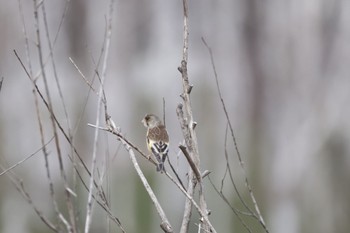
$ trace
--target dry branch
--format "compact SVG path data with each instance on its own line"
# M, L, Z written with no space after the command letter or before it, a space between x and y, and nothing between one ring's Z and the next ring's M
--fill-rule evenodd
M55 225L45 216L44 215L42 211L37 208L28 192L26 190L22 181L13 175L11 175L11 171L5 173L18 191L24 198L32 207L35 212L43 222L46 225L53 231L55 232L59 232L59 231ZM1 170L5 170L3 166L0 163L0 168Z
M100 81L100 86L98 98L97 103L96 125L99 125L100 119L100 113L101 113L100 109L102 106L102 101L103 89L104 81L106 77L107 64L109 52L110 42L112 30L113 7L114 1L110 0L110 4L108 20L108 29L106 34L105 45L106 53L105 51L102 72L102 77ZM92 154L91 173L88 198L87 205L87 211L85 225L85 233L88 233L90 229L90 225L92 220L92 208L93 200L92 194L94 186L94 175L96 163L97 153L97 148L99 133L99 131L96 127L95 131L94 140L93 152Z
M199 186L199 191L200 211L203 223L202 227L205 232L215 232L215 230L210 223L208 216L207 204L206 203L203 191L202 180L200 173L200 158L198 150L197 136L195 131L196 123L193 118L190 96L193 86L189 84L189 79L187 70L188 58L188 43L189 39L188 20L188 7L187 0L183 0L183 17L184 21L183 30L183 58L181 62L181 66L177 69L180 71L182 78L183 93L181 95L184 104L179 104L177 108L177 113L185 141L191 163L190 164L191 169L189 170L188 191L189 196L193 197L195 188L198 180ZM185 208L180 233L187 233L191 216L192 206L192 201L187 197L185 204Z
M202 39L202 40L208 51L210 56L212 68L213 69L216 85L219 96L225 115L231 134L231 135L234 145L238 159L239 163L244 174L245 182L246 187L247 187L249 194L254 206L256 213L256 214L252 211L250 209L243 200L244 199L240 198L241 201L248 210L253 216L257 216L259 222L267 233L269 232L262 215L261 214L260 209L255 198L255 196L253 192L247 176L243 160L241 156L240 152L238 148L238 145L229 116L226 107L224 100L222 96L217 73L213 55L211 49L203 38ZM233 177L232 179L231 171L229 170L231 177L232 183L233 181ZM238 191L237 192L239 195Z
M154 193L137 162L133 149L135 146L128 141L121 133L116 131L115 128L108 125L108 128L100 127L95 125L89 124L88 123L89 126L106 131L107 131L117 136L118 140L120 140L122 143L124 147L128 152L130 156L130 158L139 177L151 199L156 208L157 211L162 221L160 225L164 232L168 233L173 232L173 230L167 218L165 213L162 208ZM151 161L155 164L156 164L153 160L149 160Z
M44 88L47 96L47 100L49 108L48 109L50 114L50 118L54 135L56 150L59 163L59 167L62 179L64 184L66 197L66 203L70 219L71 228L71 232L77 232L76 225L76 221L74 211L74 207L70 192L68 191L69 189L68 183L66 175L64 168L59 139L57 130L57 126L55 122L54 115L53 105L52 104L50 91L48 85L48 81L46 75L43 58L43 54L42 47L40 32L39 22L38 9L40 5L37 0L34 0L34 14L36 34L37 45L37 49L39 58L39 62L41 70L41 74L43 79L44 84Z

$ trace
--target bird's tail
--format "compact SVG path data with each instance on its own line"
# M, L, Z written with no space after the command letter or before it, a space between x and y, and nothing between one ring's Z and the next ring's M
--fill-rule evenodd
M157 169L157 172L161 172L161 173L165 172L164 164L165 163L161 162L157 165L156 171Z

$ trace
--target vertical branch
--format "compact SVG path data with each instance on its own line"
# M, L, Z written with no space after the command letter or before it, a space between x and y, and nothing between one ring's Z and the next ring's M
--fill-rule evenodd
M181 62L181 67L179 67L179 70L182 75L182 80L184 92L181 96L184 102L189 102L188 99L187 85L188 85L187 67L188 55L188 23L187 25L188 17L188 10L187 1L183 0L184 28L183 29L183 59ZM181 226L180 233L187 233L188 231L190 221L192 212L192 203L190 199L186 198L184 211L183 218ZM180 124L184 134L188 134L186 127L187 121L186 123L185 118L183 115L182 105L177 106L177 114L180 120ZM192 197L194 193L195 184L192 170L189 170L188 177L188 186L187 190L189 195ZM189 144L188 140L189 136L185 137L186 145ZM191 148L191 156L193 151Z
M105 46L105 51L103 64L102 71L102 76L100 82L100 86L98 96L97 104L97 108L96 125L99 125L101 109L103 101L102 102L104 80L106 76L107 64L109 52L110 42L112 30L113 7L114 1L115 0L111 0L110 2L108 22L106 35ZM89 188L89 192L87 206L87 211L85 224L85 228L84 232L87 233L89 232L92 218L93 191L94 185L94 179L96 160L97 149L99 130L95 129L94 143L92 157L91 170L91 174Z
M234 145L238 159L240 165L244 175L245 179L245 184L248 190L249 194L254 206L259 222L267 233L269 231L262 216L254 194L248 179L245 168L243 159L242 158L240 152L238 148L238 145L229 116L226 107L224 100L222 96L215 65L213 56L211 48L208 45L204 39L203 37L202 40L204 44L208 50L210 56L212 68L213 69L216 85L219 96L228 124L231 134L231 135ZM240 196L237 190L236 190L241 200L241 201L248 210L250 212L252 212L249 207L248 207ZM230 173L231 177L231 180L233 180L232 177L231 173ZM231 171L229 168L229 172L232 172ZM253 216L255 215L254 213Z
M189 40L188 19L188 7L187 0L183 0L183 14L184 18L183 39L183 58L181 62L181 65L178 69L182 76L183 94L182 92L181 96L183 100L183 105L179 104L177 108L177 113L184 136L187 149L196 169L190 169L188 174L189 176L188 190L188 194L192 197L194 194L195 187L198 181L200 186L199 191L200 207L201 211L204 215L202 216L203 226L204 231L210 232L212 229L208 220L207 205L204 196L202 186L202 180L200 176L198 177L195 175L198 171L200 174L200 160L199 156L197 138L195 130L196 124L193 119L192 108L190 98L190 94L193 86L189 84L188 71L187 73L188 55L188 44ZM188 232L188 228L190 220L192 208L192 203L188 197L185 203L185 208L180 232L183 233Z
M45 6L45 2L42 3L42 8L43 20L45 28L46 35L48 46L50 53L51 60L53 71L54 76L59 94L63 107L63 108L67 123L68 133L70 136L71 138L71 129L68 114L66 106L60 83L58 77L55 61L54 59L53 48L50 37L48 24L46 14Z
M37 46L38 52L41 71L44 83L45 90L47 97L50 115L51 122L53 130L54 135L57 154L58 156L60 172L64 182L66 198L66 202L68 211L70 218L70 222L72 226L70 226L68 231L72 232L76 232L76 227L75 220L74 209L71 197L71 193L70 193L66 176L64 169L62 156L61 153L60 144L54 117L52 102L45 70L44 66L43 57L42 47L41 42L39 25L38 8L40 7L40 3L38 0L34 0L34 13L36 32L37 42Z
M42 5L42 12L44 25L49 51L49 55L51 62L54 76L59 95L62 104L67 126L67 131L71 141L73 141L73 136L71 131L71 127L70 123L67 109L66 104L64 97L59 79L55 61L53 49L54 49L53 44L50 37L49 28L47 19L45 6L45 2L43 0ZM54 39L57 39L61 28L61 26L65 17L68 4L66 0L65 6L66 4L65 9L61 18L59 27L57 31L56 38ZM76 157L74 153L73 147L71 145L71 149L73 168L76 164ZM73 172L73 189L75 192L76 180L76 173Z
M49 162L48 157L49 153L47 151L46 145L44 141L45 140L43 126L42 121L40 115L37 90L35 86L36 86L35 82L32 78L30 74L26 71L27 74L31 81L33 85L33 92L35 104L37 118L38 120L40 136L42 146L41 150L43 151L45 164L46 174L49 183L49 187L50 197L53 205L57 220L63 220L63 217L59 217L61 216L55 197L54 186L51 177L51 173L49 167ZM14 49L14 52L16 56L20 62L22 66L23 67L25 66L24 65L20 59L16 51ZM29 55L29 51L27 51L27 60L30 65L30 60L28 56ZM32 74L31 64L30 66L29 64L29 72ZM26 46L27 49L30 46ZM20 9L21 13L22 15L22 11ZM26 42L28 41L27 39Z
M183 38L183 62L184 60L187 64L188 58L188 38L189 34L188 27L188 7L187 0L183 0L183 9L184 19Z

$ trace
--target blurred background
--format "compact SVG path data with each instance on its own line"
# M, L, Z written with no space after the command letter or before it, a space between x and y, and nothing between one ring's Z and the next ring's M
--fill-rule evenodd
M219 187L225 171L225 132L227 123L218 95L208 52L201 40L202 36L212 48L222 93L253 190L270 232L296 233L301 232L350 232L349 216L350 212L350 155L349 151L350 127L350 69L350 2L338 0L290 1L232 0L204 1L189 1L189 76L194 88L191 94L194 117L198 124L196 128L201 158L201 170L211 170L211 179ZM175 109L181 99L182 83L177 69L182 58L183 17L182 1L141 0L115 1L113 16L112 34L105 89L110 114L123 133L146 153L145 136L146 130L140 122L145 114L150 112L163 116L162 97L166 103L166 122L171 142L170 159L185 182L188 166L177 146L183 139ZM69 59L73 60L88 79L92 80L104 41L109 1L73 0L69 2L61 1L44 1L51 43L59 32L53 48L53 56L68 115L68 123L56 84L46 36L41 4L39 8L39 25L46 72L49 84L54 111L65 130L71 129L75 146L90 168L92 154L94 129L86 125L96 120L97 99ZM38 75L40 71L34 15L34 2L21 0L22 16L18 1L1 1L0 7L0 78L4 77L0 98L0 159L2 167L7 168L41 148L39 128L31 82L14 54L14 48L28 68L22 20L23 16L28 35L30 59L34 75ZM127 153L112 135L100 132L97 164L100 173L108 163L107 175L103 184L109 196L112 211L121 221L127 232L161 232L159 218L135 171ZM5 174L0 179L0 232L50 232L47 227L15 188ZM23 182L34 203L50 219L55 222L43 153L39 153L12 170ZM166 177L156 173L154 167L138 155L139 162L176 232L180 229L184 203L184 196ZM218 232L247 232L232 211L219 197L209 182L205 179L205 191L212 222ZM60 132L60 144L70 185L79 196L74 199L81 231L85 222L87 192L76 179L68 155L72 154L71 148ZM66 213L63 190L55 146L53 142L48 145L50 166L60 211ZM243 173L238 164L231 137L227 138L227 149L238 187L247 202L252 206L245 188ZM95 204L91 232L121 232L114 224L108 222L103 210ZM40 115L44 125L45 143L53 137L48 111L39 100ZM224 193L236 208L242 208L230 182L225 182ZM264 232L255 219L244 217L253 232ZM193 214L190 232L197 232L198 214ZM42 76L38 76L37 84L44 92Z

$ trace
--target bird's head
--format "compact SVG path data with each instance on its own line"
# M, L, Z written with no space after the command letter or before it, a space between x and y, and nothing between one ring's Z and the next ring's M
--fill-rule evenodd
M158 126L162 124L161 120L155 115L153 114L146 114L142 121L141 121L147 129L148 128L152 128Z

